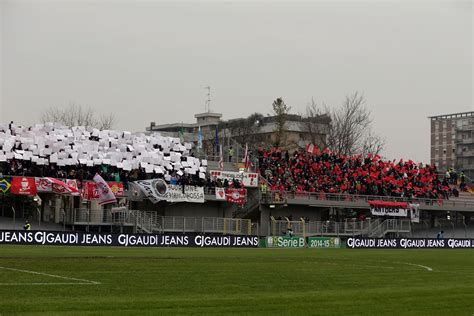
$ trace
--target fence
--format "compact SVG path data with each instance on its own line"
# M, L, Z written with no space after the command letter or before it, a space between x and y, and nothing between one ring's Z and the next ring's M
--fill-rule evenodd
M384 235L390 232L410 232L411 230L410 220L389 219L384 221L378 219L363 221L357 221L354 219L350 219L343 222L325 221L318 221L306 222L303 220L298 221L282 220L276 220L271 216L271 234L274 236L278 236L287 234L291 231L293 235L306 237L311 236L375 236Z
M250 235L254 232L258 232L258 225L253 225L249 219L209 217L162 216L154 212L147 211L129 210L124 207L119 209L96 210L80 209L76 209L62 214L63 223L70 225L85 225L89 226L98 225L117 225L134 226L137 231L149 233L179 232L212 233L243 235Z
M91 210L83 208L79 208L71 211L66 212L66 214L61 216L65 218L65 223L69 225L73 225L74 224L78 225L83 224L91 225L112 224L120 224L133 223L133 217L131 213L126 209L103 209Z

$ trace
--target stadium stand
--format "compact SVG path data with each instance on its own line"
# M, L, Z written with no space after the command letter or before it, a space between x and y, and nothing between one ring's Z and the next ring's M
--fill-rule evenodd
M182 143L179 138L163 137L158 134L146 135L142 133L132 133L125 131L105 130L101 131L93 128L87 128L82 126L69 128L58 124L48 123L27 127L15 126L14 124L0 125L0 174L14 176L25 176L48 177L65 179L90 180L96 173L100 173L105 180L124 182L125 186L129 181L157 178L161 178L170 183L202 186L204 184L207 162L194 157L191 143Z
M386 161L375 155L368 155L364 157L360 155L352 156L339 155L326 150L313 155L303 150L297 151L291 154L287 151L283 153L277 148L267 151L258 149L259 169L260 175L268 180L271 191L283 191L297 193L308 192L341 193L364 195L402 197L413 198L448 199L451 193L451 189L446 181L441 181L438 177L436 167L416 163L410 160L406 161Z
M0 191L5 193L15 177L36 177L35 182L43 179L76 180L78 189L89 183L96 173L100 174L112 189L113 183L123 183L123 190L117 196L117 203L109 207L100 206L94 194L86 190L88 196L39 191L39 199L11 194L0 196L2 202L0 228L20 227L23 218L31 218L34 227L57 229L80 229L105 231L221 233L230 234L284 234L291 226L293 234L312 236L360 236L379 237L391 234L429 236L439 227L456 236L468 236L473 231L470 219L474 200L470 179L457 172L439 173L434 166L419 164L410 160L388 161L376 155L342 156L326 150L314 154L301 150L290 153L277 149L256 151L255 162L259 175L253 173L254 185L244 184L244 172L248 180L251 173L233 168L227 174L237 174L242 177L214 177L211 171L220 168L218 162L195 157L191 143L183 143L181 139L154 134L135 133L79 127L68 128L58 124L48 123L25 127L0 124ZM421 214L418 222L413 222L409 215L400 218L372 216L369 203L373 201L402 202L418 205ZM172 197L157 205L136 188L136 180L164 179L170 189L181 191L182 195ZM245 204L234 204L226 198L232 194L221 189L245 190ZM189 195L184 186L191 186ZM452 219L444 221L449 213Z

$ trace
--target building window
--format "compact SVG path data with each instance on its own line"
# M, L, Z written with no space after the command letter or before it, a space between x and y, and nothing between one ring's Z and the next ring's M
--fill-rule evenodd
M455 148L453 148L452 151L452 153L455 153Z
M444 149L443 152L443 154L446 154L446 149Z

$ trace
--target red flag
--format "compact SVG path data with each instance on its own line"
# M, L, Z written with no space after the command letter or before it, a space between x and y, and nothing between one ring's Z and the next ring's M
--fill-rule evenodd
M80 193L78 189L78 185L76 180L67 179L66 182L66 184L71 192L71 194L76 196L80 195Z
M246 189L236 189L228 188L226 191L226 196L227 202L233 203L237 204L242 205L245 203Z
M13 177L11 191L12 194L21 195L27 195L34 196L37 194L37 190L35 180L35 178L29 177Z
M319 150L318 147L312 144L308 144L306 147L306 151L312 155L313 155L317 154Z
M112 182L108 182L108 185L114 194L115 196L120 197L124 196L124 192L123 183Z
M67 184L62 181L59 180L54 178L45 178L48 179L52 184L52 192L58 194L67 194L78 195L79 191L75 187L67 185Z

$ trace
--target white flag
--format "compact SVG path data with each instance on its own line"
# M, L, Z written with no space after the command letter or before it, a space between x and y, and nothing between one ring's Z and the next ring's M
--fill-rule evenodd
M248 171L249 165L249 157L248 148L248 144L246 143L245 149L244 160L244 164L246 171Z
M99 196L99 205L102 205L112 203L116 203L116 198L114 194L108 185L102 177L98 174L97 174L93 177L93 181L95 182Z
M223 150L222 145L220 145L220 154L219 152L220 157L219 164L219 168L220 170L224 170L224 165Z

